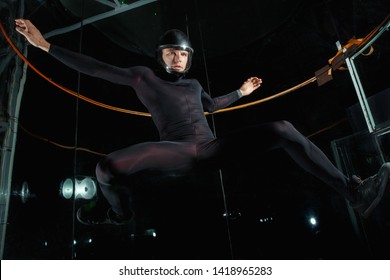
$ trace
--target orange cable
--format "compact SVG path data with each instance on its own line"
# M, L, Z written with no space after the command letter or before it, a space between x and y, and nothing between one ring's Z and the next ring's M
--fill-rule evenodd
M55 86L68 93L74 96L92 104L108 109L130 114L150 117L151 115L150 113L142 112L120 108L105 104L94 100L84 96L69 89L53 81L42 73L28 61L28 60L16 47L8 36L1 23L0 24L0 28L5 37L12 48L15 52L30 68L47 81ZM211 113L205 112L206 115L235 110L255 105L277 98L302 87L316 80L316 77L313 77L308 80L298 85L284 91L276 94L257 101L227 108L222 109Z
M53 81L42 73L29 62L24 56L16 47L7 35L1 23L0 24L0 28L9 44L16 53L30 68L47 81L55 86L68 93L85 101L93 104L99 106L109 109L131 114L145 116L152 116L148 113L129 110L112 106L96 101L84 96L77 93Z
M0 28L7 41L18 56L34 71L39 75L50 83L64 91L74 96L92 104L112 110L115 110L120 112L143 116L151 116L151 114L137 111L120 108L108 105L94 100L79 94L53 81L42 73L30 63L11 41L1 23L0 24ZM205 113L206 115L229 111L244 108L262 103L276 98L298 89L311 83L317 80L316 76L309 79L291 88L274 95L249 103L223 109L210 113ZM343 47L347 48L355 44L357 44L359 48L365 45L375 34L379 29L390 17L390 15L388 15L383 22L370 32L366 37L359 39L350 39L348 43ZM22 127L22 129L32 136L52 144L63 148L80 150L100 155L105 155L85 148L78 148L59 144L42 137L32 134ZM311 134L307 137L311 137L336 126L345 121L345 119L342 119L332 125ZM330 65L334 58L340 54L342 50L339 50L334 57L328 60ZM369 55L373 52L373 48L371 48L368 54L362 54L365 55Z
M64 149L71 150L83 151L94 154L102 156L106 155L105 154L93 151L89 149L81 147L71 146L60 144L52 141L48 139L38 135L32 133L25 128L19 123L19 127L25 132L31 136L38 139L53 145Z
M50 83L64 91L85 101L104 108L121 112L126 113L143 116L151 116L151 113L142 112L120 108L105 104L94 100L79 94L53 81L42 73L29 62L23 55L15 46L8 36L6 32L1 23L0 24L0 28L6 39L10 45L19 57L38 74ZM298 85L286 90L271 96L262 99L257 101L236 106L226 108L216 111L212 113L205 113L206 115L211 114L230 111L238 109L244 108L262 103L276 98L298 89L312 82L316 81L317 77L313 77ZM365 45L369 39L371 39L379 29L390 17L389 14L381 23L369 33L366 37L358 39L350 39L343 49L339 50L336 55L329 59L327 63L331 64L335 57L341 54L342 50L356 44L359 48ZM370 55L373 51L372 46L370 50L367 54L361 54L364 55ZM338 69L342 70L342 66Z

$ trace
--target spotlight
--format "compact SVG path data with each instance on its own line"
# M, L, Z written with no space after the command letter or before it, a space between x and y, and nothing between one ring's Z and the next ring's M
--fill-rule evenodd
M85 176L79 176L73 179L71 178L67 178L61 183L60 188L60 193L64 198L68 199L72 198L73 194L74 194L75 199L79 198L86 199L88 200L93 198L96 195L97 191L97 184L95 180L91 177Z

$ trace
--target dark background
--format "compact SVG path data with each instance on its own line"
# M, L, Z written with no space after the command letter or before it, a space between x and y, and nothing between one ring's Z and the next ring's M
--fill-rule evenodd
M18 139L15 157L13 184L16 191L25 181L30 185L32 195L24 204L17 195L12 198L7 233L5 259L24 259L144 259L353 259L380 258L388 256L389 243L382 239L390 227L386 207L369 222L353 223L344 200L333 190L302 170L283 151L276 151L247 162L239 168L199 174L195 172L180 178L167 178L162 174L139 175L134 178L136 219L129 227L112 227L88 228L75 221L74 211L86 201L65 199L58 193L61 180L77 175L94 176L95 165L102 155L123 147L144 141L157 140L158 136L150 118L123 113L95 106L61 91L28 68L20 112ZM176 27L188 33L195 49L194 59L189 78L196 77L212 96L222 95L238 88L246 78L257 75L263 79L263 88L234 104L242 104L268 97L299 84L314 76L337 52L336 41L344 45L352 38L363 38L389 15L390 3L384 0L362 1L303 0L297 1L276 0L272 1L164 1L155 2L48 39L53 43L123 67L142 64L153 65L156 42L164 30ZM315 82L279 98L252 107L208 116L217 135L245 126L261 122L286 119L324 151L334 161L330 142L356 133L353 119L348 117L347 110L358 102L348 71L337 70L333 74L333 80L321 86ZM76 73L41 51L30 46L27 57L31 63L52 80L91 99L117 107L140 111L145 110L130 89ZM56 0L52 1L26 1L22 16L31 20L44 34L111 9L95 1ZM368 97L388 89L389 41L388 35L374 45L374 54L359 59L360 73ZM13 40L21 40L10 22L1 22L7 27ZM313 215L320 223L313 227L307 221ZM157 237L151 237L144 233L151 228L157 232ZM370 175L371 170L356 170L364 176Z

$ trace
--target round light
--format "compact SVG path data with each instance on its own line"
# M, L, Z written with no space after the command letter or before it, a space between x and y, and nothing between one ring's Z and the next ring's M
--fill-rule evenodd
M79 177L75 179L75 184L73 180L74 179L69 178L65 179L62 183L60 189L61 194L64 198L68 199L72 198L73 194L75 194L75 198L91 199L96 195L97 191L97 185L94 180L90 177Z
M62 184L61 188L61 192L64 198L69 199L72 197L73 193L73 180L69 178L66 178Z
M86 177L81 180L77 179L76 180L76 189L75 196L76 198L91 199L94 197L97 191L96 183L95 182L92 178L88 177Z

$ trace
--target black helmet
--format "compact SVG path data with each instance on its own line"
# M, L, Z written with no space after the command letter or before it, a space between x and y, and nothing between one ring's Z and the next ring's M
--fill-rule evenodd
M194 51L188 38L186 34L181 31L177 29L172 29L167 31L161 36L156 52L158 62L159 62L168 73L173 74L180 77L184 75L189 69L191 67L192 55ZM162 58L162 48L173 48L179 50L183 50L188 51L188 59L186 67L184 71L180 72L174 71L167 66L164 62Z

